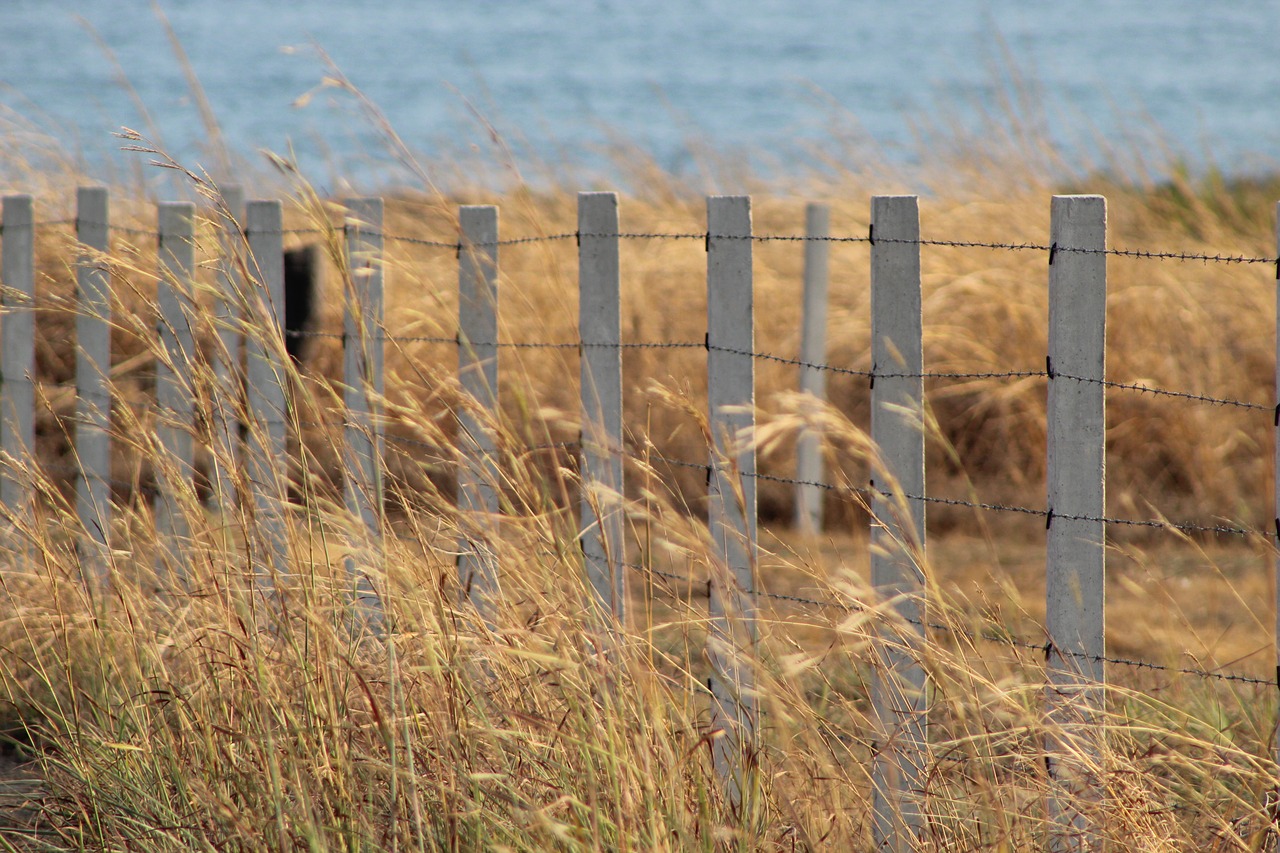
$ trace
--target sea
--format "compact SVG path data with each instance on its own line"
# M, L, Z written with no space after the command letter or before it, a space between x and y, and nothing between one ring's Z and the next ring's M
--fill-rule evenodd
M1058 146L1069 168L1101 168L1121 153L1169 167L1243 175L1275 171L1280 157L1280 0L1076 0L1072 3L1037 0L700 0L116 0L0 0L0 139L46 140L95 170L145 174L157 160L209 171L240 169L262 176L298 174L327 189L553 180L571 174L633 181L647 163L693 181L735 174L777 177L849 166L862 156L905 167L927 163L938 147L1027 131Z

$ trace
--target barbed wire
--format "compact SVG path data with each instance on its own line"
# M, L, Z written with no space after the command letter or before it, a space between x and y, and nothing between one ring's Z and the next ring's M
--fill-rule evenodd
M1142 259L1210 262L1228 264L1278 264L1280 257L1236 255L1178 250L1159 250L1074 247L1055 244L921 238L914 239L867 236L850 236L775 234L729 235L706 232L639 232L597 233L567 232L499 240L447 243L440 241L424 241L387 235L388 240L429 244L461 251L466 245L479 248L587 238L615 238L619 239L697 241L709 244L710 240L746 240L754 242L838 243L884 243L957 248L976 248L1011 251L1057 252L1124 257Z
M1276 406L1185 391L1167 389L1150 385L1095 378L1045 370L885 372L844 367L757 351L726 347L704 341L652 341L609 343L575 341L549 342L527 341L471 341L471 346L484 348L569 350L596 348L641 349L701 349L751 357L758 360L830 373L870 379L907 379L952 380L1044 378L1059 378L1100 385L1108 388L1270 413L1276 413ZM385 334L376 339L390 343L459 344L459 337L433 336L408 336ZM285 337L345 340L344 333L294 329L285 331Z
M874 373L870 371L841 367L782 356L727 347L707 342L703 345L709 352L714 351L750 357L757 360L761 360L818 370L841 375L849 375L867 378L873 377Z
M851 497L891 500L900 498L928 504L1024 515L1045 519L1047 525L1056 520L1101 523L1106 525L1176 531L1191 534L1206 534L1269 538L1272 534L1266 531L1238 526L1155 519L1139 519L1058 512L1048 509L937 496L895 492L878 488L872 485L866 487L820 482L758 472L737 472L743 478L792 486L806 486ZM629 459L652 467L654 463L711 473L714 469L711 464L678 459L650 450L642 455L628 454ZM381 437L384 442L428 450L440 455L435 464L456 462L442 445L403 435L384 433ZM580 441L560 441L520 447L505 447L504 451L515 456L550 451L580 451ZM308 429L343 430L349 423L304 420L295 422L298 427Z
M418 439L407 436L392 434L387 434L383 437L386 442L417 447L440 452L444 449L439 444Z
M1141 659L1084 653L1056 647L1051 640L1039 642L1020 637L1010 631L975 630L954 624L920 620L898 616L901 620L915 627L977 642L983 641L1044 655L1047 661L1052 653L1067 659L1102 663L1207 680L1270 687L1280 686L1277 681L1238 673L1162 664ZM745 589L743 593L757 598L853 613L866 612L869 608L863 605L851 604L832 598L821 598L775 592L757 587ZM637 563L621 562L622 567L657 576L669 581L686 584L692 589L706 588L710 594L709 578L700 578ZM161 482L107 480L108 485L115 490L131 490L151 499L157 499L162 492ZM571 443L556 443L527 448L533 450L560 448ZM79 474L68 466L62 466L64 475ZM53 475L54 469L45 472Z
M800 479L758 472L737 471L738 475L744 478L793 486L807 486L852 497L913 500L928 504L1025 515L1045 519L1047 526L1055 520L1088 522L1116 526L1178 531L1182 533L1206 534L1269 538L1272 534L1266 531L1239 526L1153 519L1134 519L1102 515L1066 513L1048 509L937 496L895 492L878 488L874 484L864 487ZM631 461L644 463L651 467L654 463L711 473L715 468L710 464L673 458L650 449L642 455L626 454ZM515 456L553 450L581 451L581 441L562 441L504 449ZM441 445L405 436L391 434L383 436L384 441L423 448L443 453ZM309 428L344 429L346 423L303 421L297 425ZM441 461L451 461L442 457Z
M1055 243L1048 244L1024 242L1020 243L935 239L917 239L872 237L868 242L882 242L915 245L962 248L980 248L996 250L1045 252L1052 254L1057 252L1125 257L1142 259L1213 262L1228 264L1278 264L1280 258L1269 256L1226 255L1219 253L1209 253L1188 251L1142 250L1115 248L1098 248L1066 246Z
M398 235L378 234L374 232L361 232L371 238L380 237L389 242L395 242L434 248L448 249L456 252L461 250L460 244L457 240L451 242Z
M1051 654L1074 660L1102 663L1211 680L1272 687L1280 686L1277 681L1243 674L1163 664L1140 659L1078 652L1057 647L1049 640L1032 642L1009 631L974 630L951 623L919 620L900 616L895 617L915 627L966 639L972 642L983 641L1044 654L1047 660ZM744 594L757 598L853 613L869 611L865 605L847 603L835 598L823 598L776 592L759 587L743 589ZM650 565L623 561L619 564L625 568L650 574L697 589L706 588L710 594L710 579L660 569ZM114 489L140 491L145 498L156 499L162 491L162 482L124 481L107 478L106 482ZM47 475L79 476L80 472L71 465L54 465L44 469ZM529 452L576 447L576 442L554 442L525 448ZM333 426L320 422L300 422L305 426ZM679 463L697 467L705 467L691 463Z
M1057 252L1185 262L1219 263L1229 265L1280 265L1280 257L1177 250L1136 249L1112 247L1097 248L1065 246L1054 243L1020 242L923 238L894 238L866 235L755 234L747 235L712 234L708 231L694 232L564 232L507 238L490 241L436 240L392 233L364 232L371 237L380 237L388 241L450 250L459 253L467 247L478 248L512 246L593 238L616 238L622 240L653 240L698 241L708 244L710 240L746 240L754 242L772 242L869 244L884 243L956 248L973 248L1009 251ZM319 235L345 232L344 226L335 225L325 228L317 227L285 229L265 233L295 235ZM153 229L107 224L108 229L122 233L160 238L159 232ZM39 220L33 224L36 228L79 224L77 219ZM104 223L90 223L102 228Z
M1055 519L1101 523L1109 525L1171 530L1187 533L1210 533L1222 535L1267 537L1271 535L1264 531L1242 527L1149 519L1134 519L1066 513L1024 506L971 501L962 499L904 493L900 494L876 488L824 483L761 473L738 471L739 476L749 479L763 480L787 485L816 487L822 490L866 498L877 497L885 499L901 498L918 501L922 503L1027 515L1046 519L1047 523ZM674 459L659 453L649 452L648 458L669 465L709 472L714 469L710 464Z
M577 232L560 233L481 241L460 240L452 242L438 241L391 234L378 235L389 241L424 246L453 249L457 254L468 248L481 249L531 244L536 243L565 241L579 238Z
M1090 654L1057 648L1050 641L1038 642L1019 637L1011 632L978 631L953 624L919 620L896 616L912 626L974 641L984 641L1047 655L1055 653L1064 658L1103 663L1212 680L1273 687L1280 686L1277 681L1235 673L1167 665L1139 659ZM866 612L869 608L863 605L849 604L834 598L820 598L774 592L760 588L749 588L743 592L750 596L788 603L836 610L846 613ZM701 578L657 568L651 565L622 561L621 567L657 576L673 582L686 584L692 589L710 588L709 578ZM107 478L105 482L114 490L139 490L145 498L157 499L163 491L159 477L154 483L146 480L126 481ZM44 473L54 476L77 476L80 472L72 466L50 466ZM527 448L534 451L562 447L569 443L555 443Z
M1235 525L1153 519L1135 519L1110 516L1058 512L1052 509L907 493L900 494L877 488L873 484L865 487L806 480L754 471L737 473L746 478L792 486L804 486L844 495L848 497L894 499L899 497L928 504L1024 515L1045 519L1047 527L1055 520L1101 523L1106 525L1176 531L1189 534L1207 534L1246 537L1270 537L1270 532ZM633 460L691 469L710 473L713 469L710 464L673 458L661 453L649 452L642 456L630 455ZM513 453L580 449L579 442L560 442L523 448L507 448ZM384 436L385 441L424 448L442 453L440 445L394 434ZM296 425L303 428L343 429L348 425L340 422L299 421ZM69 381L58 383L37 383L39 387L64 391L75 389L74 382ZM1181 398L1193 395L1175 394Z
M1246 401L1203 395L1195 393L1164 389L1141 384L1117 382L1117 381L1078 376L1059 372L1050 373L1045 372L1040 375L1069 379L1084 383L1096 384L1109 388L1134 391L1147 394L1204 402L1215 405L1262 411L1272 413L1276 411L1276 407Z
M1089 522L1114 526L1176 531L1189 534L1206 534L1270 538L1271 532L1239 526L1155 519L1136 519L1060 512L1048 509L937 496L895 492L878 488L874 484L864 487L800 479L760 472L736 471L743 478L794 486L807 486L852 497L913 500L928 504L1024 515L1045 519L1047 526L1055 520ZM628 454L629 459L652 466L654 462L673 467L681 467L708 473L715 469L711 464L674 458L649 449L644 455ZM553 450L581 451L579 440L547 443L520 448L507 448L515 455ZM440 452L440 445L403 436L385 435L385 441L422 447ZM344 428L340 423L303 422L301 426L332 428Z
M1082 653L1055 647L1051 641L1035 642L1021 638L1009 632L976 631L952 624L917 620L899 616L894 617L922 630L926 629L974 641L985 641L1043 654L1047 657L1052 653L1075 660L1105 663L1128 667L1195 677L1205 680L1215 680L1273 687L1280 686L1277 681L1242 674L1173 666L1139 659ZM865 612L869 608L859 605L851 605L835 599L821 599L757 589L744 589L744 594L783 602L838 610L847 613ZM710 578L700 578L659 570L643 564L621 562L622 567L656 575L697 588L710 588Z

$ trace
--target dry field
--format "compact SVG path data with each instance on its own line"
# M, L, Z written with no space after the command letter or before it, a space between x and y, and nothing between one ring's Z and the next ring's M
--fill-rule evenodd
M767 592L844 606L762 599L760 665L763 741L750 809L729 809L709 762L703 647L709 557L700 472L659 462L707 458L697 413L705 407L705 355L697 349L627 350L629 560L645 567L632 576L633 619L607 656L583 586L574 532L572 455L523 450L577 437L577 353L571 349L503 349L502 445L508 513L496 543L505 593L494 631L458 603L453 554L462 520L452 501L452 413L461 403L451 346L393 341L387 352L388 433L436 448L392 442L387 550L374 566L388 621L380 638L350 621L343 559L360 537L332 491L337 475L335 431L304 425L297 440L297 503L290 516L291 571L268 597L253 589L252 513L213 514L192 506L186 590L155 569L155 527L142 490L121 490L109 578L85 586L76 554L77 525L67 494L73 370L70 228L51 224L38 233L40 432L39 513L13 530L0 583L0 709L12 771L0 786L0 849L861 849L870 842L868 765L875 738L865 694L877 624L892 618L867 588L866 508L832 495L826 534L805 539L789 529L790 488L761 482L761 585ZM1275 688L1179 671L1273 677L1273 546L1263 537L1188 535L1109 527L1108 654L1166 669L1115 664L1095 755L1101 792L1075 803L1117 849L1265 849L1273 838ZM668 175L620 154L623 231L695 234L703 229L704 191L750 191L756 234L799 234L805 201L830 204L833 234L865 235L871 194L918 192L925 238L1014 244L1047 242L1049 197L1056 192L1100 192L1109 198L1110 244L1123 248L1274 257L1273 208L1280 182L1191 178L1176 169L1066 172L1043 149L999 141L937 153L933 170L854 169L845 160L780 183L714 168L697 180ZM934 640L924 658L932 680L928 850L1042 848L1050 831L1043 743L1057 731L1042 709L1043 655L992 636L1043 643L1043 521L1028 516L931 506L927 557ZM1271 406L1275 392L1275 270L1272 266L1111 257L1107 372L1113 380ZM1272 522L1272 413L1115 389L1108 393L1108 514L1266 529ZM1046 350L1046 257L1032 251L923 246L926 369L976 373L1038 371ZM1036 508L1044 503L1044 379L929 380L931 495ZM117 438L116 480L145 483L157 461L145 437L154 352L155 243L122 229L112 239L116 405L135 426ZM705 313L705 258L700 240L627 240L623 246L623 338L633 342L701 342ZM458 203L498 203L504 238L573 232L575 184L547 181L386 192L388 236L456 241ZM510 342L568 342L576 336L576 266L572 239L501 248L501 339ZM393 337L453 337L457 279L454 253L390 238L386 262L388 331ZM756 244L756 350L789 358L798 352L801 247L789 242ZM867 247L833 244L829 364L869 368ZM75 185L92 179L17 133L0 152L0 193L33 192L40 221L70 220ZM762 359L756 369L763 473L792 475L796 368ZM835 374L830 378L832 481L866 482L866 380ZM338 343L322 337L295 383L301 423L333 423L337 415ZM337 207L286 174L287 228L319 230L338 221ZM113 225L150 231L156 215L145 186L125 180L113 188ZM339 330L341 255L333 241L296 233L326 243L331 267L320 330ZM191 175L186 191L216 199L214 184ZM198 247L207 262L218 241L204 226Z

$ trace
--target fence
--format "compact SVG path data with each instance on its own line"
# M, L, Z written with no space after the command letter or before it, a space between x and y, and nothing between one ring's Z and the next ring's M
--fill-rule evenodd
M749 197L710 197L704 234L663 234L622 232L616 194L580 194L577 232L533 238L502 239L494 206L462 207L458 242L412 241L458 255L458 336L430 340L457 346L459 383L468 402L459 409L457 502L466 526L458 560L459 587L491 627L502 573L491 544L501 507L495 431L501 347L497 333L499 251L506 245L576 239L579 259L579 331L577 341L524 345L576 348L581 354L580 529L584 570L605 632L628 623L625 576L640 567L628 561L623 539L624 438L621 354L627 347L697 346L708 354L708 461L665 460L707 471L708 523L718 559L709 578L711 699L714 762L735 804L748 797L759 734L753 665L758 578L756 483L771 478L796 487L796 525L821 529L821 493L835 489L868 501L872 517L872 584L899 616L882 625L880 678L872 685L873 710L881 728L874 777L876 843L885 848L904 849L922 829L928 743L926 674L919 658L929 630L956 630L931 622L921 565L927 504L950 504L1043 517L1048 541L1046 641L988 638L1045 652L1050 676L1045 695L1050 718L1066 729L1089 732L1103 700L1106 663L1256 684L1275 681L1106 656L1104 637L1105 527L1118 525L1270 538L1272 534L1237 526L1107 517L1104 506L1105 391L1120 389L1271 412L1272 406L1107 380L1104 364L1108 256L1277 265L1277 258L1108 249L1104 198L1062 195L1052 200L1049 244L1006 244L922 239L915 196L876 197L868 236L832 237L824 208L809 206L806 235L755 235ZM287 436L291 415L285 376L283 222L280 201L244 201L239 190L228 190L213 215L225 224L212 319L197 307L193 245L197 208L187 203L161 204L157 232L159 267L156 384L158 470L154 509L160 540L176 544L188 535L184 514L200 501L193 486L195 442L216 446L210 473L213 500L229 511L241 502L253 506L254 535L248 543L264 591L290 572L283 516L288 503ZM1048 502L1045 509L931 497L925 488L924 378L980 375L929 373L923 362L920 251L934 245L1044 253L1048 264L1049 348L1044 371L998 375L1045 378L1048 386ZM344 505L365 531L348 561L360 614L378 623L377 583L363 572L378 563L385 507L384 342L383 256L384 240L406 239L384 232L382 200L360 198L346 203L343 349ZM76 497L86 581L102 577L111 543L111 312L105 257L109 227L107 191L83 187L77 196ZM827 372L861 375L869 381L875 461L866 489L824 483L818 434L800 437L796 478L765 477L756 470L754 368L763 359L800 368L800 388L820 399ZM34 461L35 219L31 197L7 196L0 225L4 315L0 335L0 498L11 525L32 513L33 488L21 472ZM705 242L708 303L704 343L624 342L620 314L620 240L697 239ZM753 243L780 239L805 243L804 339L798 359L758 352L753 337ZM835 242L867 243L871 252L872 368L866 372L825 364L826 247ZM1048 743L1052 775L1065 790L1098 783L1068 759L1066 744ZM1088 836L1088 828L1062 797L1062 838ZM180 546L157 557L178 588L185 574ZM803 606L844 607L840 602L773 594ZM248 478L237 481L225 463L242 455Z

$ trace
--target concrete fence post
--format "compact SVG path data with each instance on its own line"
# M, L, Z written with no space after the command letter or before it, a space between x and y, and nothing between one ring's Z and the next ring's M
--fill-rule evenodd
M4 288L0 296L0 390L0 452L5 458L0 461L0 501L11 522L24 518L32 498L31 476L22 469L34 464L34 304L35 292L34 259L35 233L33 198L29 195L10 195L3 198L0 241L0 283Z
M214 305L214 319L219 341L213 362L215 386L210 408L213 418L214 445L210 475L213 487L210 501L224 513L233 512L238 500L234 474L239 468L242 457L239 426L244 408L243 330L246 295L242 267L238 260L244 253L245 199L243 187L233 185L222 188L219 205L211 214L219 230L220 256L217 267L217 292Z
M802 332L799 360L806 363L800 367L799 390L819 401L826 401L826 372L814 365L825 364L829 266L829 207L821 204L808 204L806 208L804 255ZM797 439L796 479L801 481L796 488L795 525L800 532L812 535L822 532L825 490L821 488L824 472L820 435L807 428Z
M157 292L159 314L157 331L161 352L156 364L157 433L163 456L156 460L157 495L155 500L156 530L158 539L157 570L162 574L176 575L179 583L185 583L187 576L186 555L191 532L187 512L195 505L193 477L195 405L193 375L195 348L192 321L194 309L192 291L195 265L194 226L195 206L185 201L160 204L158 214L160 273Z
M581 493L580 526L586 573L602 612L610 614L618 627L626 624L626 593L623 545L623 483L622 382L618 198L616 192L580 193L578 197L579 263L579 317L581 397Z
M460 386L466 396L457 413L459 435L458 502L463 530L458 567L462 592L492 628L500 590L497 560L492 541L499 510L499 479L495 433L499 419L497 326L498 210L493 206L464 206L460 209L458 365Z
M755 791L757 700L755 693L757 525L756 456L753 444L754 412L753 248L750 197L710 197L707 202L708 374L709 425L711 433L708 521L718 564L712 568L710 587L708 657L711 663L711 728L720 734L712 742L713 763L726 784L727 795L735 808L748 809Z
M1275 568L1275 614L1274 637L1276 671L1280 676L1280 415L1277 415L1274 434L1273 507L1275 519L1274 542L1277 548ZM1276 354L1275 397L1276 411L1280 413L1280 301L1278 301L1276 323ZM1273 756L1277 765L1277 772L1280 772L1280 715L1277 715L1273 752ZM1280 202L1275 207L1275 229L1277 253L1280 258ZM1275 288L1277 297L1280 297L1280 261L1278 261L1275 272ZM1280 777L1276 780L1280 787Z
M1051 246L1049 270L1049 314L1047 476L1047 626L1049 641L1047 700L1052 729L1047 746L1054 793L1051 802L1057 824L1054 847L1066 850L1088 846L1089 828L1073 802L1097 794L1097 723L1104 699L1104 539L1105 407L1106 203L1102 196L1054 196L1051 208Z
M88 583L103 582L108 564L111 518L111 392L109 383L111 364L111 312L109 275L103 256L108 252L108 190L102 187L82 187L77 190L76 229L80 250L76 268L77 296L76 334L76 386L77 390L75 442L78 465L76 473L76 496L77 516L84 533L80 550L83 576Z
M344 491L347 510L362 528L347 566L352 578L357 606L363 616L369 619L381 610L376 584L381 582L383 519L384 505L383 484L384 314L383 201L378 198L348 199L345 225L347 268L344 299L344 408L346 413L345 446L348 457L344 466Z
M249 422L246 466L255 515L254 565L259 585L265 587L288 573L287 538L284 515L287 498L287 434L288 419L283 332L283 285L284 277L282 204L278 201L249 201L246 211L246 229L251 295L247 302L247 328L251 330L245 341L247 398Z
M878 850L914 850L924 826L922 805L927 749L925 670L919 658L923 649L926 586L923 565L925 534L925 482L921 276L918 199L913 196L879 196L872 199L871 295L872 377L871 400L871 435L879 457L873 462L871 580L881 602L891 603L895 614L886 616L880 630L880 663L872 683L872 706L879 728L879 745L873 765L874 839Z

